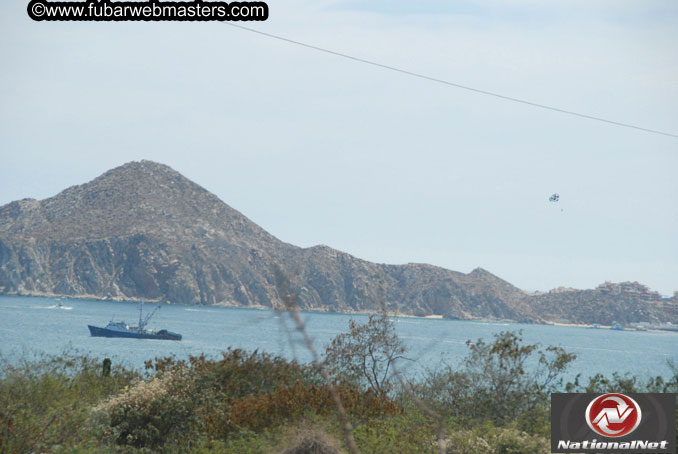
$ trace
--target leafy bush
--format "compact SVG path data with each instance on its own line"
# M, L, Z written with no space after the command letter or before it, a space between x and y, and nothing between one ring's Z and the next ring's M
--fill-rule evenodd
M226 440L235 434L270 429L299 421L310 415L334 416L336 412L330 389L321 379L315 368L257 352L249 353L236 349L228 349L219 361L209 360L203 356L190 358L188 362L177 361L172 358L157 359L146 366L156 371L157 376L135 386L130 392L133 396L138 387L147 400L131 399L123 396L122 401L114 406L119 409L111 415L111 424L116 430L118 443L156 447L172 432L191 433L191 427L198 427L209 436ZM348 415L356 421L376 420L399 412L399 407L390 399L371 390L363 390L349 384L340 384L336 388ZM193 418L193 423L179 427L173 421L180 416L184 419ZM175 385L167 377L184 377ZM184 396L182 400L176 400L179 395Z
M551 452L549 439L545 437L531 435L527 433L514 428L503 428L495 431L487 436L488 441L492 449L491 454L547 454Z
M668 364L673 374L667 379L660 376L647 378L643 383L641 378L627 374L622 375L618 373L613 373L611 377L607 377L599 373L588 378L588 382L584 385L580 384L580 375L577 375L574 382L568 383L565 388L567 392L605 393L610 392L632 393L643 392L666 393L678 393L678 365L669 361Z
M325 416L335 413L334 403L329 388L325 386L308 386L298 382L290 386L284 386L280 385L276 391L269 393L261 393L242 398L234 402L231 408L231 420L234 426L255 430L275 426L287 421L299 420L310 413ZM388 398L378 395L371 391L363 391L344 385L336 388L348 415L354 419L364 421L369 420L374 421L400 412L398 406Z
M445 439L445 453L450 454L550 454L550 441L548 437L531 435L518 429L514 426L504 427L497 427L487 420L486 422L471 429L458 429L448 434Z
M95 409L107 412L110 418L111 433L118 444L131 446L156 448L168 442L179 443L187 441L194 435L199 424L196 411L197 403L192 394L191 377L187 370L182 368L176 368L157 375L146 381L137 381L132 387L102 403Z
M466 342L471 351L458 372L448 366L441 370L429 372L423 383L413 385L419 396L442 414L466 421L479 420L489 420L499 425L518 419L525 421L525 425L536 425L534 418L544 419L549 403L548 399L549 393L559 388L562 384L561 374L576 356L565 352L562 348L551 346L541 350L537 344L527 345L522 343L521 333L503 332L496 335L493 343L487 343L481 339L475 342ZM531 359L537 360L537 364L531 372L527 372L525 365Z
M308 386L318 383L319 377L312 367L256 351L252 352L230 348L224 352L220 360L209 360L203 355L189 358L188 362L178 361L173 358L161 358L146 362L147 369L153 370L160 375L178 371L185 377L191 377L182 382L182 391L186 396L185 408L190 408L205 433L212 437L226 438L238 430L258 430L278 423L282 424L288 418L264 414L260 416L254 411L264 406L254 396L271 394L300 382Z
M445 447L445 452L448 454L487 454L492 453L493 449L487 441L472 430L456 430L447 436L444 443Z
M435 454L439 452L436 445L435 426L433 421L415 408L410 408L401 414L390 417L376 424L363 424L355 428L354 435L357 445L362 454L379 454L383 453L404 454Z
M406 349L403 343L398 337L392 322L386 314L376 315L369 315L368 323L360 324L351 319L349 323L349 332L341 334L335 337L326 349L325 363L332 376L339 381L365 385L378 394L386 394L392 389L393 375L393 366L398 359L405 359L404 355Z
M72 447L77 444L98 445L98 441L91 431L89 422L91 404L122 389L136 374L120 366L114 367L107 377L103 375L101 364L96 360L75 351L67 351L59 355L44 355L31 362L25 361L17 365L1 359L0 392L0 452L11 453L44 451L50 446Z
M313 430L304 429L296 433L286 449L279 454L341 454L340 444L325 432L317 429Z

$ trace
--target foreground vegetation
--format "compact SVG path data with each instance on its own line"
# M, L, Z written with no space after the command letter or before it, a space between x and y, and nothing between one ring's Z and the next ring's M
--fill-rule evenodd
M344 452L379 453L528 454L549 453L549 393L556 391L581 392L678 392L678 369L671 377L643 380L630 376L593 376L584 383L562 383L561 374L576 357L559 348L524 344L519 333L502 332L491 341L468 342L469 353L462 365L429 371L417 381L403 380L396 367L406 361L406 351L387 317L373 316L363 325L352 322L347 333L338 336L326 349L322 364L304 365L262 353L228 349L219 360L193 356L187 361L165 358L148 361L144 372L103 364L88 356L71 353L18 364L3 363L0 378L0 453L52 452L57 453L135 453L150 452L330 454Z

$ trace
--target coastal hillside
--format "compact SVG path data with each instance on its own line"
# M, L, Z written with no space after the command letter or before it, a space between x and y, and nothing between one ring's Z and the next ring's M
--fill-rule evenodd
M111 170L85 184L69 188L46 200L23 199L0 207L0 294L47 295L109 299L135 299L206 305L219 304L247 307L280 307L282 303L276 284L276 269L281 269L291 278L301 309L345 312L386 310L419 316L434 315L463 319L494 319L542 322L562 319L577 323L650 322L676 321L675 298L665 300L653 292L581 290L531 295L479 267L467 274L423 264L390 265L368 262L325 246L301 248L280 241L214 195L167 166L149 161L132 162Z
M535 295L527 299L534 312L539 314L543 319L568 323L589 324L595 323L607 325L620 324L624 326L634 323L647 322L661 324L669 322L678 324L678 294L674 294L672 298L664 298L660 294L637 282L610 283L606 282L593 289L582 290L572 289L554 289L549 292Z

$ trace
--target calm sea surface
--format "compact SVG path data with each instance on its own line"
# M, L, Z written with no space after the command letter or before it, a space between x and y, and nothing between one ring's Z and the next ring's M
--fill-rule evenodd
M11 361L40 352L59 354L66 349L75 349L141 369L145 360L172 355L182 358L203 353L214 358L229 346L251 350L256 349L300 361L310 361L311 357L291 322L285 315L263 310L173 305L163 306L149 323L149 328L168 330L181 333L184 339L180 342L151 340L96 338L90 337L87 324L103 326L113 317L135 325L138 319L138 304L134 303L25 297L0 297L0 354ZM396 330L408 347L408 356L416 361L403 364L412 373L439 366L441 361L454 366L469 353L465 340L482 338L491 341L494 333L509 330L522 330L525 342L561 346L579 356L567 373L568 379L580 372L585 378L599 371L607 375L616 372L645 376L669 375L668 359L678 364L678 334L519 324L408 318L395 318ZM347 330L349 319L364 321L368 316L318 313L301 313L318 352L322 351L333 337ZM145 313L153 309L155 304L144 304ZM65 308L56 307L60 301Z

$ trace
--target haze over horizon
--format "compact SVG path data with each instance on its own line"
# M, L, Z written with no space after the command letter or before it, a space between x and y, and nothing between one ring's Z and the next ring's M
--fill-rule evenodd
M279 239L303 247L325 244L363 259L381 263L427 263L466 273L479 266L525 290L548 290L556 287L593 288L605 281L638 281L667 296L678 290L678 139L653 135L511 103L341 59L216 23L37 23L27 18L25 0L10 0L0 4L0 57L6 63L0 73L0 206L25 197L44 199L131 160L148 159L166 164L208 190ZM248 27L473 87L668 132L678 132L678 26L678 3L667 1L536 2L487 0L400 2L270 0L270 20ZM557 204L547 201L553 192L562 196Z

